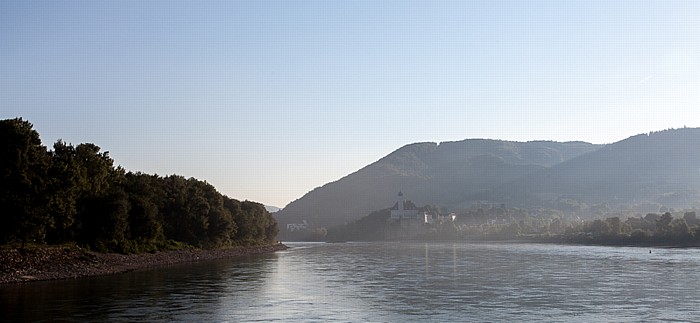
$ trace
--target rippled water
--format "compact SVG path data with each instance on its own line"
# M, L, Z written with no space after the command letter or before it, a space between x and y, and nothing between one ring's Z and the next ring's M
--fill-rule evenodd
M113 276L58 282L46 282L0 287L2 319L6 321L177 321L190 322L203 321L226 322L261 321L345 322L508 321L696 321L700 319L700 249L656 249L634 248L516 244L426 243L394 243L290 244L289 250L273 254L180 266Z

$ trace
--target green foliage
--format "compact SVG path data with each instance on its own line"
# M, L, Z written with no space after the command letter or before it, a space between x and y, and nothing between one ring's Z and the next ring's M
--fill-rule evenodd
M390 209L385 209L373 212L367 216L347 224L330 228L327 232L327 237L332 241L374 241L386 239L387 221L390 217Z
M47 151L29 122L19 119L0 120L0 201L3 211L0 215L0 244L35 241L58 244L75 241L89 248L104 252L136 253L183 249L189 246L212 248L240 245L264 244L274 242L278 231L276 222L261 204L247 201L241 202L222 195L211 185L203 181L175 175L164 177L139 173L127 173L120 167L114 167L114 161L96 145L88 143L75 147L60 140L55 143L52 151Z
M661 215L650 213L643 217L631 217L622 222L618 217L608 218L604 220L599 219L580 226L571 226L567 231L564 238L568 241L604 244L628 244L632 245L639 244L686 245L700 242L700 237L696 234L700 229L700 225L689 226L685 219L692 219L692 215L682 218L674 218L670 211Z
M255 243L255 241L274 241L278 232L276 220L267 212L263 205L259 203L248 201L239 202L232 199L230 204L233 208L232 213L232 217L238 229L234 239L241 243L246 244Z
M619 215L585 221L575 216L567 216L558 211L549 209L539 209L527 210L516 208L508 208L504 206L476 205L471 209L460 211L455 221L436 221L430 224L416 222L407 224L389 220L389 209L380 210L360 219L341 226L331 227L325 241L404 240L408 239L433 240L527 240L541 242L555 242L620 245L647 245L692 246L700 245L700 224L694 211L682 213L683 217L676 217L670 212L660 214L650 213L643 217L635 216L625 218ZM423 208L437 213L440 208L432 207ZM308 236L298 235L297 239L308 240Z
M75 222L77 213L77 203L78 197L82 195L81 186L81 170L78 164L76 152L74 147L59 140L54 144L53 149L49 154L51 160L48 177L49 181L49 208L54 225L47 238L48 242L59 243L62 241L71 240L73 233L71 229Z
M39 135L33 128L32 124L17 117L17 119L0 120L0 204L2 208L2 215L0 215L0 241L5 243L15 240L19 240L23 243L36 239L42 240L46 234L46 230L53 225L47 209L47 176L49 160L45 147L41 145Z

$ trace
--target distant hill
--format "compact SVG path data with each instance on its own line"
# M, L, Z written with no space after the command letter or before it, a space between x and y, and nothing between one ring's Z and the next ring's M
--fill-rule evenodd
M430 204L437 205L459 205L474 197L531 174L539 172L573 158L595 151L599 146L583 142L568 142L564 143L544 141L520 142L480 139L471 139L463 141L438 143L418 143L405 146L352 174L313 190L275 214L283 229L287 223L299 223L306 219L311 225L327 227L356 220L374 211L389 207L396 201L396 195L400 190L418 205Z
M519 205L547 204L555 206L565 200L570 204L585 203L589 206L593 204L624 205L646 205L649 212L659 212L659 206L680 208L691 206L700 201L700 128L684 128L639 135L606 146L594 152L571 159L547 169L532 173L510 183L504 184L493 190L488 196L490 200ZM484 197L472 196L466 200Z
M282 209L279 208L279 207L264 205L265 209L269 212L272 213L277 212Z

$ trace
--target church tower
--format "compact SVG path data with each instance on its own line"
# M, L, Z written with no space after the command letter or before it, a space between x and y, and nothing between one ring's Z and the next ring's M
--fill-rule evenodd
M410 220L417 219L418 214L420 210L409 200L405 199L402 190L398 194L398 200L390 210L390 218L393 220Z

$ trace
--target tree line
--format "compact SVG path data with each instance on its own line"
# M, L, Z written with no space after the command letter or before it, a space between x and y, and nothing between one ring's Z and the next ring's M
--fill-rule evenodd
M537 210L534 215L525 210L514 208L492 208L488 210L480 210L460 214L453 226L446 226L442 232L430 232L424 236L431 239L454 238L472 240L530 240L546 242L558 242L613 245L675 245L679 246L700 244L700 222L695 211L686 211L674 216L671 212L657 213L649 213L644 216L636 215L623 216L617 215L585 220L578 217L567 216L559 210L543 209Z
M597 218L582 219L575 215L569 215L559 210L542 208L529 210L502 205L475 208L458 212L455 221L443 221L425 224L420 221L407 225L388 220L390 216L390 210L386 209L374 212L356 221L328 229L327 234L321 237L307 233L306 239L335 241L412 240L452 240L483 241L516 240L544 242L594 244L611 245L658 245L679 246L700 245L700 220L694 210L678 212L649 213L644 216L639 215L607 213ZM435 214L442 214L440 207L427 205L422 210Z
M604 219L599 219L572 224L565 229L564 236L565 240L571 242L597 243L604 244L639 244L692 245L700 243L700 224L695 211L683 212L683 217L675 217L669 211L662 214L649 213L645 216L630 217L623 221L620 217L611 217Z
M101 152L99 147L90 143L83 143L76 146L58 140L50 151L42 145L39 135L30 122L20 118L0 120L0 244L20 243L23 248L26 242L57 244L74 242L104 252L139 252L178 248L187 245L203 248L217 248L238 245L254 245L274 242L278 231L277 223L262 204L248 201L239 201L223 195L207 182L175 175L165 176L129 172L115 165L108 152Z

